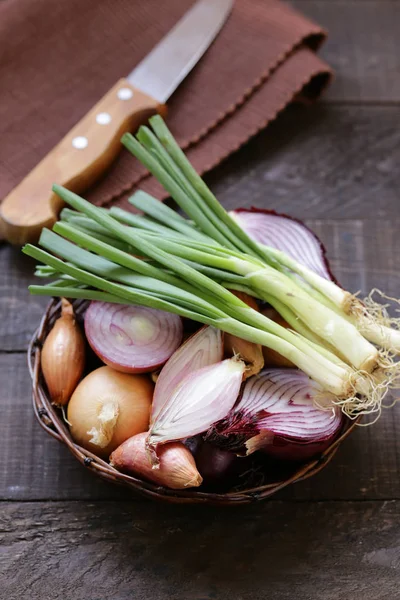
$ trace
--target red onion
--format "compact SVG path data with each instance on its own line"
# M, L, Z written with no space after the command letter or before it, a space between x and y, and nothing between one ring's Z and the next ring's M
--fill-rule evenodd
M302 372L295 369L265 369L259 374L252 377L246 381L241 399L227 417L214 425L207 433L206 438L215 441L223 447L248 454L260 449L275 457L293 460L302 460L324 450L338 434L342 424L342 415L340 409L332 403L329 393L323 392L319 386Z
M326 279L334 280L326 256L325 248L315 234L300 221L286 215L267 210L253 209L240 209L230 212L231 215L247 233L251 237L258 242L282 251Z
M99 302L91 302L85 316L85 331L89 344L97 355L108 365L119 371L127 373L137 373L153 371L164 364L181 343L183 332L182 320L179 316L159 310L136 306Z
M229 478L233 475L238 462L243 462L232 452L223 450L209 443L203 441L198 446L194 452L194 456L197 468L203 478L205 485L223 485L227 483Z
M222 360L223 352L223 335L221 331L211 327L207 326L202 328L193 335L174 352L162 369L156 383L154 394L151 421L154 421L164 403L172 394L175 389L186 376L195 371L202 368L216 363Z

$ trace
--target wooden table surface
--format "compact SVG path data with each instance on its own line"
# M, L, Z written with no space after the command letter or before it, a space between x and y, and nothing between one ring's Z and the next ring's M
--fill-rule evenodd
M153 600L293 600L395 600L400 599L400 407L385 411L377 425L359 429L345 442L330 465L314 478L287 488L267 502L248 507L220 509L163 505L141 500L114 486L102 483L77 463L65 448L45 434L36 422L31 408L30 384L25 355L27 343L42 314L45 300L27 296L26 286L32 281L32 264L16 250L5 245L0 248L1 274L0 365L1 377L0 466L0 599ZM272 208L306 220L325 241L335 274L348 290L365 292L376 286L392 296L400 296L400 48L400 0L296 0L294 5L329 29L330 39L321 53L336 70L336 79L323 101L313 108L291 108L274 123L207 178L226 207L253 205Z

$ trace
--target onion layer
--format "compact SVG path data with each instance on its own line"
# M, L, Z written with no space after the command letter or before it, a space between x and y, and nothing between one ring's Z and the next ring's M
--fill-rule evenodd
M210 366L203 368L188 375L165 402L151 427L148 438L148 446L152 451L153 463L157 465L157 456L155 450L159 444L163 444L170 441L184 439L206 431L212 424L226 416L234 404L239 393L245 368L245 363L235 358L231 358Z
M231 215L247 233L251 237L258 242L284 252L325 279L333 279L324 247L316 235L300 221L285 215L272 211L253 208L251 209L240 209L230 212Z
M129 305L123 305L101 302L91 302L85 316L85 331L89 344L97 355L108 365L119 371L127 373L141 373L155 370L164 364L181 343L183 332L182 320L179 316L159 310Z
M333 404L330 394L322 391L320 387L303 373L295 369L266 369L246 381L240 401L226 418L222 420L209 430L206 437L218 443L224 447L248 454L261 449L273 456L293 460L302 460L325 449L338 433L342 424L342 415L339 408Z
M154 421L166 400L171 397L172 393L186 376L195 371L202 368L216 363L222 360L223 352L223 334L220 330L207 326L202 328L189 338L180 347L169 359L162 369L157 380L153 400L151 420Z

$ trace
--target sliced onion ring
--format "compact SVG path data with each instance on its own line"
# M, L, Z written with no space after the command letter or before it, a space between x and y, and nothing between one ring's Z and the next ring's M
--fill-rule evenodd
M222 360L224 347L223 344L223 333L219 330L209 326L204 326L182 344L172 355L162 369L156 383L153 399L151 421L154 421L166 400L170 397L175 389L187 375L199 369L216 363Z
M277 213L275 211L252 208L250 209L238 209L229 213L248 235L258 242L282 251L319 275L327 279L335 280L330 269L323 244L309 228L300 221L286 215Z
M179 316L155 309L130 305L123 305L101 302L91 302L85 316L85 331L89 344L97 355L108 365L121 372L132 373L150 372L162 366L179 346L182 340L183 332L182 320Z

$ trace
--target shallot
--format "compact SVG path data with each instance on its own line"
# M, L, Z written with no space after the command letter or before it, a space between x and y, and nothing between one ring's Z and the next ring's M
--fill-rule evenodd
M174 442L166 444L159 450L159 469L153 469L146 450L146 441L147 433L141 433L128 439L113 452L110 457L110 462L116 469L148 480L172 489L182 489L201 486L202 478L198 471L193 457L189 450L180 442Z
M43 346L41 357L41 364L43 373L52 403L58 406L64 406L69 400L83 374L85 363L85 343L84 338L75 318L72 306L64 297L61 301L61 315L56 321Z
M264 362L263 349L261 345L249 341L237 336L227 333L224 337L224 343L225 353L230 356L237 353L247 366L245 373L245 379L246 379L259 372L264 367ZM243 301L252 309L258 311L258 306L256 301L254 298L243 292L233 291L234 295Z

